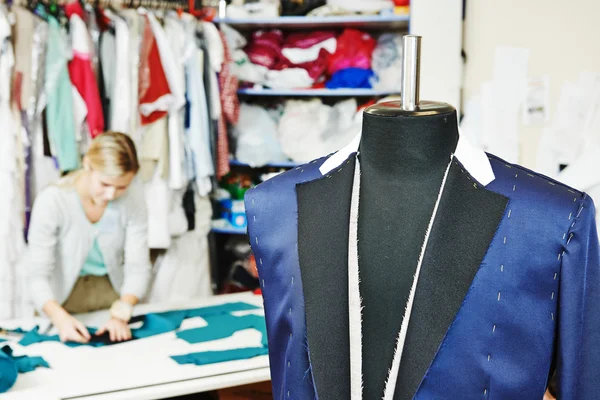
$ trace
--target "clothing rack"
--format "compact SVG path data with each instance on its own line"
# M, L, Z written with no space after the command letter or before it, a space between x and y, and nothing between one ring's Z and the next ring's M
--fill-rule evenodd
M196 5L194 0L111 0L81 0L82 3L105 8L111 7L118 8L136 8L141 7L151 9L163 9L184 10L186 11L193 10ZM68 3L70 0L12 0L14 1L1 0L0 2L3 3L22 6L34 6L37 4L41 3L48 6L62 6Z

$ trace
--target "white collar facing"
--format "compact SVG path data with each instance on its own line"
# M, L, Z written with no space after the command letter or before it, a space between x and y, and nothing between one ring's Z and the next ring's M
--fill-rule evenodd
M459 138L455 152L455 156L466 169L481 185L486 186L496 178L486 153L482 150L478 149L469 143L465 136L461 134L459 129ZM360 132L349 144L332 155L321 165L320 169L321 175L325 175L340 165L353 153L357 152L359 147L361 136Z

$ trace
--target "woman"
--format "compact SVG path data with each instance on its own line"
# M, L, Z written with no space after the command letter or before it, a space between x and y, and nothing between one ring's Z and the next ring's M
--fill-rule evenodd
M147 219L142 187L134 182L139 165L134 144L128 136L121 133L108 132L95 137L83 159L83 168L64 177L56 184L45 189L37 197L34 204L29 231L27 257L29 295L37 311L46 313L58 330L61 341L87 342L92 338L86 327L70 314L110 308L111 319L95 334L109 333L111 341L130 340L131 334L127 322L131 317L133 306L144 296L149 284L151 273L147 243Z

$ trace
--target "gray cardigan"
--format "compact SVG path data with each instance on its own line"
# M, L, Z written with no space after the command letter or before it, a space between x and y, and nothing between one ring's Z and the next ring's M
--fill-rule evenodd
M29 298L39 313L46 301L55 300L61 304L67 299L71 292L95 238L97 238L107 269L109 278L115 290L120 294L131 294L142 299L148 288L151 277L151 268L147 243L147 218L143 188L140 182L134 181L123 196L110 203L102 217L102 224L96 225L91 223L86 216L80 198L74 188L51 186L43 190L37 197L34 203L28 237L28 247L25 255L24 266L27 270L27 283Z

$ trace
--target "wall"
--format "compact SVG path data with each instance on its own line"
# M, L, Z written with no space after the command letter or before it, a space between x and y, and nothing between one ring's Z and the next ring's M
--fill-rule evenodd
M475 95L479 93L481 84L492 79L495 47L500 46L524 47L530 49L528 68L528 76L533 78L548 74L550 78L550 120L554 114L560 93L561 85L567 80L576 81L581 71L600 72L600 53L597 49L600 36L600 0L573 0L569 1L547 0L467 0L463 41L467 59L464 71L463 98L463 105ZM535 169L536 152L544 124L525 126L519 118L519 131L521 136L520 151L520 163Z

